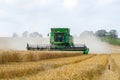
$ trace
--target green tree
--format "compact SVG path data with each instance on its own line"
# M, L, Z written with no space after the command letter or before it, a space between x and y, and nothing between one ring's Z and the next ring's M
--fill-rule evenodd
M116 30L113 29L109 31L109 36L114 38L118 38L118 34Z
M102 37L107 36L107 34L108 34L106 30L102 29L95 32L96 37L97 36Z

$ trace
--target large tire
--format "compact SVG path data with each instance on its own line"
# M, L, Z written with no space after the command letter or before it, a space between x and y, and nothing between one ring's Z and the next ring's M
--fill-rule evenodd
M89 51L89 48L87 48L84 52L83 50L83 54L87 55Z

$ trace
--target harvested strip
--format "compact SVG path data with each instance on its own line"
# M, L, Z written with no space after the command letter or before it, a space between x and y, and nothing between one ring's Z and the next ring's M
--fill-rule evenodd
M93 56L95 55L82 55L80 56L75 57L63 58L53 59L45 60L37 62L30 62L22 63L18 63L4 64L0 65L0 78L5 78L3 79L8 78L12 78L17 77L24 76L32 74L35 74L41 71L43 71L47 70L52 69L66 65L71 64L84 60L92 57Z
M96 80L96 77L102 74L102 71L105 69L108 62L108 56L106 55L97 55L99 56L95 56L91 58L86 60L79 63L75 63L75 64L68 65L58 68L42 72L39 73L39 74L31 76L19 78L15 78L15 80L21 80L19 79L30 80L93 80L94 77L95 79Z
M117 65L115 61L115 59L118 59L117 55L115 58L115 56L113 57L110 56L109 59L109 61L105 71L104 72L100 77L99 80L120 80L120 77L119 79L120 76L119 77L120 72L119 73L120 70ZM119 62L118 60L117 62ZM119 57L120 57L120 56L119 55Z
M120 54L119 53L117 54L111 54L111 56L114 60L118 67L119 66L120 68Z

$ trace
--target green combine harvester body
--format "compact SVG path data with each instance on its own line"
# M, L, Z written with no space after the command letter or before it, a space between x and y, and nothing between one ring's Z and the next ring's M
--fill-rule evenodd
M58 51L83 51L83 54L88 54L89 50L89 48L88 48L83 44L82 44L75 46L73 42L73 38L70 34L70 29L68 28L51 28L50 37L50 45L48 46L41 46L40 44L38 45L37 43L36 47L34 44L34 46L30 44L27 44L27 50L43 50Z
M73 46L73 42L72 38L69 33L71 31L67 28L51 28L50 39L50 41L51 45L55 47L55 48L59 48L63 49L67 46L70 45L68 46Z

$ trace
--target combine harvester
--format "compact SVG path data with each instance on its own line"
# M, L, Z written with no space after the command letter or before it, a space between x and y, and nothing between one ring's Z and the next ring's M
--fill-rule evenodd
M38 50L45 51L43 50L56 51L83 51L83 54L88 54L89 50L89 48L87 48L85 44L82 44L75 46L73 42L73 38L70 34L70 29L68 28L51 28L50 39L50 45L46 45L36 44L37 45L33 44L28 44L27 42L27 50Z

